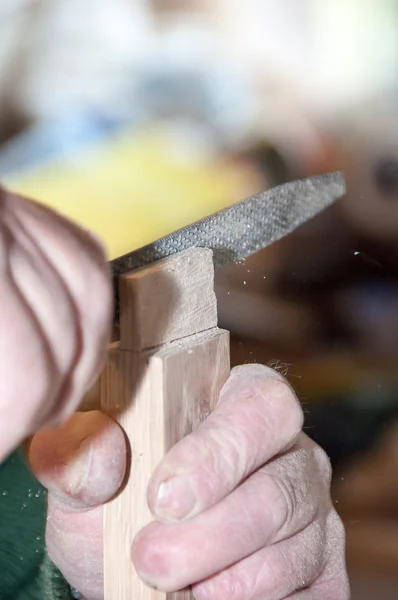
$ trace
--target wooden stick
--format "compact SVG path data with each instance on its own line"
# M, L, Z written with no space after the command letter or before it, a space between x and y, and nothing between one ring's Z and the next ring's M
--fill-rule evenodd
M130 463L125 485L121 493L104 507L104 600L163 600L166 595L145 586L134 571L131 560L131 546L135 534L152 519L146 501L146 488L153 470L171 447L198 426L215 406L219 393L229 374L229 333L217 328L217 313L213 282L214 276L211 250L192 249L122 277L120 281L120 311L121 341L110 346L107 363L100 380L101 407L103 411L118 421L123 428L129 443ZM185 600L191 597L191 591L187 590L167 595L168 599Z

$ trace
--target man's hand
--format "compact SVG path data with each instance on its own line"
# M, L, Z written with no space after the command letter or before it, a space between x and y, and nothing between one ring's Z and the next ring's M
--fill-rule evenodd
M217 408L200 427L171 450L153 474L148 489L148 502L155 520L138 534L132 545L132 559L141 578L150 585L164 591L177 590L192 584L198 600L245 600L249 598L263 600L348 600L349 594L344 557L344 530L330 499L330 465L325 453L302 432L303 415L299 403L290 387L277 372L259 365L248 365L234 370L222 391ZM117 425L99 412L75 415L61 430L48 430L37 435L30 446L30 460L35 473L49 491L49 516L47 524L47 542L50 555L70 582L89 600L102 599L102 503L114 495L123 480L126 456L123 433Z
M89 234L46 208L0 189L0 451L0 463L22 440L42 427L58 424L73 412L93 379L98 375L110 332L112 297L109 271L103 251L98 242Z

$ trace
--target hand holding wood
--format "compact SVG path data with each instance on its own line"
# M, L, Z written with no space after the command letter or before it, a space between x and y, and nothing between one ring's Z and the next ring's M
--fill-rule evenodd
M144 581L162 591L176 590L192 583L195 598L217 600L225 597L241 600L248 598L303 600L348 600L349 596L344 560L344 531L330 500L330 465L323 451L301 432L302 414L295 395L280 374L260 365L247 365L233 370L221 393L217 407L201 426L172 449L155 470L149 483L148 498L154 521L142 529L131 543L133 564ZM32 443L30 456L36 474L49 489L49 519L47 523L47 541L50 554L68 579L89 600L103 600L102 524L104 501L113 496L123 479L125 464L125 442L121 429L100 412L77 414L62 430L52 430L39 434ZM177 485L161 486L164 481L173 482Z

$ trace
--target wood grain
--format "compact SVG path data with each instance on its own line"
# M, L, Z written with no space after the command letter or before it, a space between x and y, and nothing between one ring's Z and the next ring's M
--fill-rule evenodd
M177 321L181 338L160 346L140 352L125 348L122 342L112 344L109 349L107 361L100 380L101 409L120 423L128 438L130 456L129 469L123 489L104 509L104 572L105 600L165 600L166 594L150 589L140 581L134 570L130 556L132 542L136 533L152 519L146 501L147 484L154 469L171 447L197 427L213 409L218 399L219 393L229 374L229 333L214 326L205 327L209 322L214 323L214 318L209 320L208 312L202 310L203 320L198 319L198 294L194 292L193 279L189 274L182 278L181 273L187 274L187 265L192 264L192 256L199 267L198 257L202 259L203 269L196 268L196 276L201 283L201 294L210 299L213 286L213 271L208 261L208 253L190 253L171 259L174 265L179 264L179 269L173 272L181 293L177 295L171 316L173 324L167 331L176 331L174 326ZM128 317L127 312L142 306L141 300L149 294L149 280L156 283L158 302L162 303L164 297L159 286L159 279L152 277L157 265L140 273L130 287L124 279L125 293L123 297L124 326L136 323L134 314ZM167 600L189 600L191 592L186 590L167 595ZM130 300L142 285L146 289L138 303ZM205 330L192 334L192 323ZM155 309L154 314L159 315L164 327L165 315ZM177 318L181 305L188 314ZM193 299L192 306L186 301L190 294ZM154 322L148 326L155 333ZM147 325L141 323L141 333ZM127 334L123 340L132 339ZM166 267L162 263L160 272ZM180 324L186 323L186 330Z
M149 267L140 269L120 277L120 340L122 349L141 351L148 348L152 348L217 326L217 304L214 289L214 270L211 249L193 248L157 262Z

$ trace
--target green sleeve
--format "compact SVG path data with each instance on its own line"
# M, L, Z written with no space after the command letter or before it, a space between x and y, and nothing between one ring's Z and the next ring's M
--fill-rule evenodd
M79 599L79 594L75 591L71 589L56 566L54 565L47 555L45 555L41 568L41 582L44 600L66 600Z
M69 600L80 597L74 594L60 573L47 556L44 541L46 514L46 491L33 476L20 452L14 452L0 467L0 600Z

